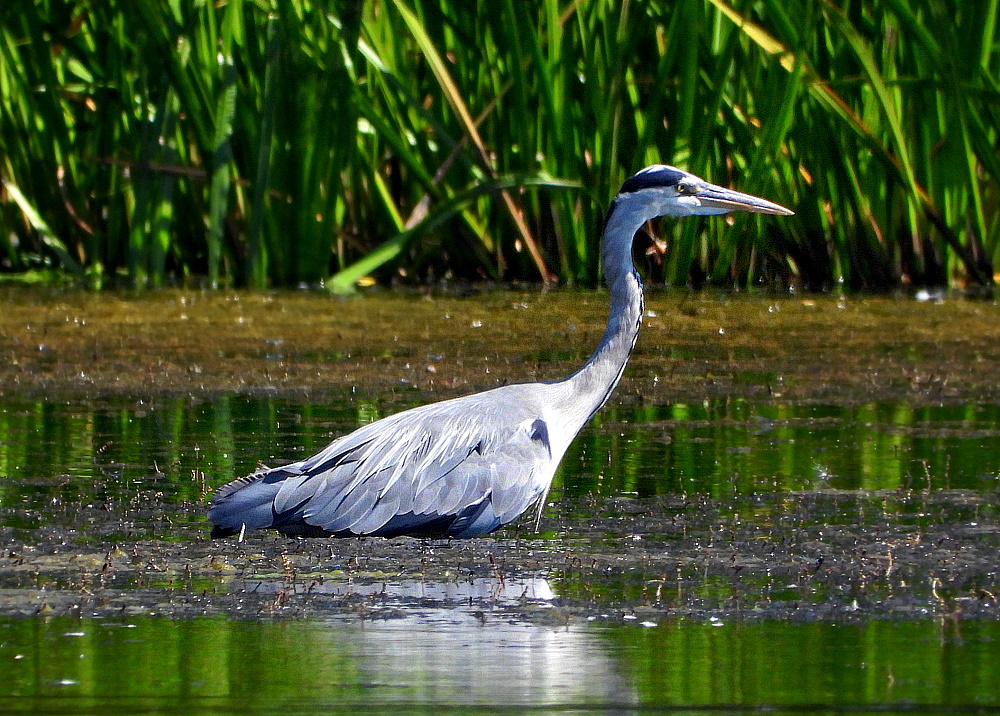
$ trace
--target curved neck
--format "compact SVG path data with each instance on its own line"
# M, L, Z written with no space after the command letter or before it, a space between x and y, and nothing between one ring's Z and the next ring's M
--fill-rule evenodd
M584 366L564 381L567 389L565 409L572 414L580 428L603 405L619 381L639 333L644 307L641 281L633 266L631 253L634 234L648 218L648 207L631 207L627 201L618 198L612 205L608 215L601 244L603 269L610 292L610 314L607 327L599 344Z

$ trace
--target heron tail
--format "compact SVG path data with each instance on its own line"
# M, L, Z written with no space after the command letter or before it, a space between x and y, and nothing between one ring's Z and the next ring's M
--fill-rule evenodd
M211 534L212 539L231 536L247 531L269 527L273 525L275 521L273 502L281 483L280 479L273 479L279 470L262 470L234 480L219 488L213 497L208 517L213 526Z

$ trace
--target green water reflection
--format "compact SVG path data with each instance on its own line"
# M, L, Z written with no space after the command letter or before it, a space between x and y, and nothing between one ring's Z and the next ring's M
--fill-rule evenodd
M719 400L625 411L612 409L596 417L595 424L574 445L573 454L581 457L586 467L565 481L569 490L632 491L642 496L675 492L701 492L718 496L765 491L824 489L874 490L906 488L995 489L1000 471L1000 405L945 406L914 408L906 404L865 404L858 406L797 405L762 405L742 400Z
M634 493L641 496L698 492L714 496L816 489L996 489L1000 472L1000 407L996 404L913 408L905 404L868 404L857 406L769 405L737 399L630 409L613 407L601 412L573 443L556 478L553 496ZM260 461L272 464L303 457L324 446L330 439L386 414L376 403L349 401L320 405L281 400L223 397L207 403L165 398L153 404L0 403L0 507L130 498L144 490L155 490L165 501L200 500L215 486L254 470Z
M952 624L928 621L916 623L873 622L862 626L765 622L752 624L670 625L640 631L625 628L608 631L605 635L635 678L636 688L643 702L661 704L740 705L763 704L836 708L893 704L910 707L933 705L958 707L971 704L995 706L1000 700L999 624L987 622Z
M108 621L64 618L0 620L0 710L54 709L61 712L151 709L166 706L175 712L304 710L343 713L359 707L390 710L441 707L463 711L485 706L549 708L673 707L742 707L907 710L934 708L996 707L1000 698L1000 624L994 622L954 623L927 621L914 623L872 622L862 626L774 623L624 625L578 624L560 628L477 620L462 610L442 610L422 617L380 622L235 622L211 619L178 622L149 618Z
M559 612L561 599L593 607L559 619L502 617L469 600L405 600L391 618L363 621L344 608L325 620L231 621L219 618L178 621L146 617L73 619L69 617L0 619L0 711L99 712L173 711L179 713L239 711L415 712L530 707L536 712L644 707L724 709L762 706L772 710L1000 708L1000 622L944 616L944 599L993 596L963 583L948 585L948 559L968 558L968 549L907 560L907 530L891 545L899 562L869 562L837 541L836 525L873 525L874 536L858 531L865 549L880 549L878 530L889 514L906 527L940 519L936 491L976 490L977 500L950 502L947 524L973 530L1000 475L1000 405L914 408L903 403L846 406L796 405L722 400L631 409L611 406L588 425L567 454L552 493L555 499L599 496L708 494L760 528L743 533L734 517L719 540L734 540L709 580L705 561L679 562L658 540L681 539L680 528L666 536L642 533L650 561L632 564L637 570L596 580L592 563L560 562L551 576L557 596L536 600L531 608ZM140 553L150 553L151 543L203 534L203 524L177 531L177 523L204 521L203 501L213 488L266 462L303 457L333 438L387 413L380 404L353 400L324 404L230 396L204 402L162 397L154 403L0 402L0 527L30 543L32 527L73 525L75 548L97 540L98 561L74 569L98 571L105 555L127 578L130 543L144 538ZM898 594L916 621L712 621L710 608L696 621L666 616L671 597L650 596L668 572L677 589L716 589L719 594L696 594L684 604L773 603L871 604ZM783 520L806 529L813 522L832 527L825 546L792 550L806 562L789 573L771 574L789 560L763 559L777 547L766 527ZM21 588L79 590L88 583L74 571L37 581L29 572L13 574ZM817 573L815 556L825 554L862 563L843 583ZM162 575L180 585L152 600L182 600L215 585ZM603 605L649 604L659 606L658 624L624 620L628 612ZM116 516L93 535L79 513L109 505ZM984 558L956 576L992 573L990 533L982 537ZM897 503L892 492L866 500L867 491L899 489L926 497ZM812 508L810 495L851 490ZM341 564L331 556L311 558L308 545L303 564ZM729 564L729 549L748 565L737 577ZM937 531L917 529L934 548L941 545ZM903 588L919 581L938 599ZM280 583L281 568L260 567ZM244 578L266 582L250 568Z

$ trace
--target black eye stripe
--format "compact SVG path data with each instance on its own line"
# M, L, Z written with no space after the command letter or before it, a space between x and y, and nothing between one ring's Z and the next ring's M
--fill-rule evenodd
M624 194L638 191L649 188L659 188L678 184L685 177L685 173L673 167L665 166L657 166L645 169L627 180L620 189L620 193Z

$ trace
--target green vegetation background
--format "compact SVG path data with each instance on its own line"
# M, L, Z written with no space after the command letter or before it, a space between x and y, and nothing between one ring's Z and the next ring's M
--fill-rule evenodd
M999 0L648 0L479 0L328 0L20 0L0 8L0 277L106 285L158 285L204 278L210 285L354 287L371 281L412 283L456 279L594 284L598 279L596 235L609 199L626 176L653 162L676 164L710 180L769 198L796 210L794 217L664 223L639 253L651 281L881 290L899 285L990 285L1000 254L998 211L1000 92Z

